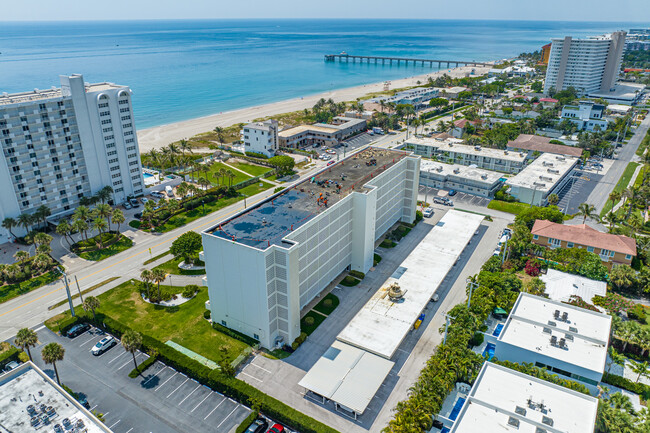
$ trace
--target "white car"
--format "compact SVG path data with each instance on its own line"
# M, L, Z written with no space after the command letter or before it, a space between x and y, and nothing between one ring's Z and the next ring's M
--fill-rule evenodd
M144 197L142 199L141 197L141 201L144 205L145 204L150 200L148 198Z
M432 217L434 213L434 209L430 207L427 207L423 212L423 216L427 218L428 218Z
M335 155L336 153L336 151L332 149L328 149L325 151L329 154Z
M91 353L96 356L100 355L111 348L117 344L117 342L113 336L107 336L102 339L91 349Z

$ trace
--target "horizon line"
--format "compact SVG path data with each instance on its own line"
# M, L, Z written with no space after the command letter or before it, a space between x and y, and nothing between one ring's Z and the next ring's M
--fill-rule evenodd
M337 20L350 21L354 20L365 21L483 21L506 22L546 22L559 23L563 22L570 23L592 23L607 24L614 23L637 24L644 24L650 26L650 21L620 21L616 20L608 21L604 21L552 19L518 19L474 18L417 18L359 17L346 17L344 18L334 17L226 17L216 17L212 18L131 18L109 19L87 19L83 18L75 19L54 20L42 19L20 19L0 20L0 23L46 23L85 22L130 22L145 21L149 22L160 21L180 22L189 21L232 21L236 20L249 21L295 20L316 20L320 21L331 20Z

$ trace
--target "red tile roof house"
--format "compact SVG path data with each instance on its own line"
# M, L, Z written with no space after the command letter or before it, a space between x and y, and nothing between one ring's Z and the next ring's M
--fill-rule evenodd
M468 124L475 126L482 124L480 120L471 121L465 118L454 121L454 128L451 132L451 135L456 138L462 138L463 135Z
M533 238L532 243L549 248L584 248L599 255L604 265L611 269L613 265L622 264L630 265L637 252L635 240L623 235L617 235L601 232L585 224L577 225L567 225L555 223L545 220L536 220L531 231Z
M583 151L581 148L572 146L550 143L551 139L547 137L527 134L520 134L516 139L507 143L507 149L515 151L523 151L527 152L529 157L532 157L534 152L546 153L550 153L575 157L581 157Z

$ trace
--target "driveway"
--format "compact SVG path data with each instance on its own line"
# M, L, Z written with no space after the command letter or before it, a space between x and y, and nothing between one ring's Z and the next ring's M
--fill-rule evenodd
M215 431L224 432L233 431L250 412L248 408L204 386L157 360L143 375L133 380L127 376L133 368L133 357L119 344L99 356L93 356L89 350L105 335L94 329L73 339L59 336L43 327L38 330L39 346L32 350L35 363L49 375L54 378L53 367L44 364L40 356L41 347L51 342L57 342L65 348L65 359L57 364L61 381L74 391L82 393L86 396L92 410L104 414L105 424L117 433L156 432L175 433ZM136 358L138 364L147 358L146 354L138 351Z

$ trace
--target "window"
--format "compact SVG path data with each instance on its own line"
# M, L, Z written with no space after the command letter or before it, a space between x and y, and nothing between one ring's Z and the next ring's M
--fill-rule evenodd
M121 105L128 104L128 99L121 99L123 100L119 100L118 104Z
M574 247L574 243L572 242L568 242L567 244L567 248L572 248Z
M548 243L552 245L553 246L561 246L561 240L552 238L549 238Z
M22 205L25 207L29 206L29 202L30 201L26 200L22 202Z
M117 154L117 152L115 151L111 151L107 153L107 156L112 156Z
M553 426L553 421L550 417L544 416L542 418L542 423L547 425L549 426Z
M114 131L113 130L113 128L111 127L106 127L108 128L103 128L103 130L101 130L105 133Z
M536 240L540 239L539 238L539 236L537 235L533 235L533 239Z
M132 127L132 123L127 123L122 125L124 129L125 128L128 128Z
M129 165L137 165L138 163L138 161L133 161L129 162Z
M600 253L600 255L605 256L609 256L610 252L610 250L604 249L602 249Z
M102 125L111 124L111 119L105 119L101 121L101 123Z
M131 120L131 116L129 115L125 116L122 116L121 119L122 121L126 121ZM128 112L128 109L127 110Z
M124 136L128 136L133 135L133 131L126 131L124 134Z
M111 113L108 111L102 111L104 112L100 112L100 116L107 116Z
M594 247L587 247L588 252L594 252Z
M253 339L260 340L259 335L254 333L253 337L255 338Z
M62 178L62 176L59 172L57 175L56 173L56 178L57 180L61 180Z
M627 260L631 260L632 256L630 254L626 254L625 259Z
M107 103L101 103L97 106L101 109L102 108L106 108L110 105Z

